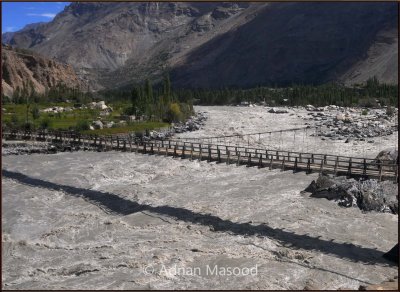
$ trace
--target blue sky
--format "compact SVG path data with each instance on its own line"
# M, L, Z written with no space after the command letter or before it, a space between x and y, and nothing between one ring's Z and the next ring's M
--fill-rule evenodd
M20 30L27 24L39 22L47 22L52 20L57 13L63 10L65 6L69 4L69 2L2 2L2 33L7 32Z

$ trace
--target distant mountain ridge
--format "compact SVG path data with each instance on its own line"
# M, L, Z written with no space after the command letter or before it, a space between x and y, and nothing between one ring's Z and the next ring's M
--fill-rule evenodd
M19 33L28 31L32 29L35 29L44 24L46 23L44 22L36 22L38 23L33 23L25 25L21 30L17 31ZM11 41L13 37L16 32L4 32L6 33L2 33L2 43L9 44L10 44Z
M113 88L130 85L148 78L156 79L166 70L170 71L173 84L180 87L217 87L228 86L285 85L293 83L319 84L331 81L339 81L349 84L364 81L374 75L384 82L397 83L397 69L398 47L397 26L398 20L397 3L321 3L294 3L172 2L118 2L84 3L76 2L69 5L50 22L30 29L17 32L7 39L7 43L17 47L28 48L42 54L72 65L80 77L88 82L92 89Z

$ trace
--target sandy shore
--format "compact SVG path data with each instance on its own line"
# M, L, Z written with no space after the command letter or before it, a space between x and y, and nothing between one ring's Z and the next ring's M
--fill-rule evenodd
M251 168L129 153L111 152L74 152L49 155L39 154L3 157L2 198L3 288L10 289L284 289L303 289L306 285L322 289L357 288L361 285L377 284L398 274L398 268L382 258L382 254L391 249L398 241L398 216L387 213L363 212L356 208L341 208L334 202L309 197L300 193L317 175L285 171ZM262 124L269 129L274 118L264 114L261 108L244 109L255 111L254 118L247 117L237 108L203 108L210 113L204 130L183 135L224 133L223 123L240 131L259 131ZM207 269L217 267L238 268L242 274L229 276L210 274ZM285 123L279 123L283 128L300 125L299 117L287 115ZM242 272L255 267L258 273L247 276ZM215 115L222 119L220 126Z

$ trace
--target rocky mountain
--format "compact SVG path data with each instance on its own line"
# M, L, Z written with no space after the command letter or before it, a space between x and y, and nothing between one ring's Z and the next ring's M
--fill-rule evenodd
M148 77L156 78L165 70L171 71L172 81L176 86L193 87L250 86L274 84L309 83L318 84L334 80L342 81L347 83L362 82L374 75L384 82L397 82L397 3L288 3L160 2L141 3L137 2L71 3L49 23L27 30L14 33L8 42L14 46L29 49L72 65L80 76L90 83L92 89L119 87L141 81Z
M34 23L28 24L20 30L18 31L19 33L24 32L26 32L32 29L35 29L44 24L46 23L44 22L37 22L39 23ZM13 37L15 32L4 32L6 33L2 33L2 43L9 44L11 41Z
M54 60L46 58L26 50L15 49L3 44L1 57L2 61L2 93L7 96L12 96L14 91L19 87L20 91L23 87L30 88L30 83L36 92L42 94L44 93L46 89L57 85L61 83L69 87L82 87L83 83L79 79L71 65L63 64Z

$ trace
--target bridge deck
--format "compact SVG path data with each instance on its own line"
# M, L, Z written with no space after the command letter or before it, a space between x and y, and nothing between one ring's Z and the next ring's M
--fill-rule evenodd
M192 159L205 160L212 162L232 164L263 168L299 171L331 173L337 175L345 175L353 177L363 177L376 178L380 180L391 180L398 181L398 164L394 164L393 161L377 161L373 159L331 155L327 154L305 153L279 150L257 149L257 148L210 144L203 144L196 142L190 142L175 140L134 141L127 136L122 138L117 136L105 136L79 135L63 132L45 133L35 132L29 133L13 132L3 133L4 139L17 139L51 141L57 143L61 143L65 145L79 145L91 147L104 150L118 150L149 154L178 157Z

